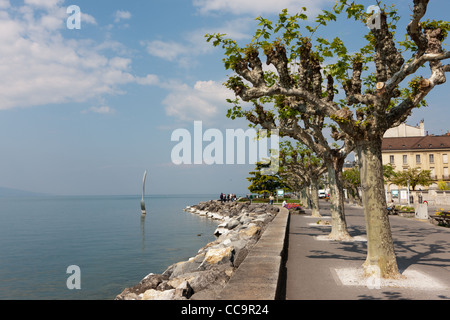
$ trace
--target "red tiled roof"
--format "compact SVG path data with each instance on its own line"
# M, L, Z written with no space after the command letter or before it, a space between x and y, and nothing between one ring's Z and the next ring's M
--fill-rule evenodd
M450 149L450 135L437 136L431 135L426 136L412 137L402 137L388 138L384 138L382 144L382 150L384 151L393 150L397 151L402 150L416 150L439 149Z

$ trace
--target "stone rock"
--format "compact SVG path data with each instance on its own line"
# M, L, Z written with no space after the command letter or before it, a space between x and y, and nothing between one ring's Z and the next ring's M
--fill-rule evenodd
M227 247L225 248L211 249L206 253L204 261L209 263L210 264L218 264L227 262L232 260L233 254L233 248L231 247Z
M180 275L199 270L205 257L205 253L201 253L196 256L192 258L187 261L180 262L173 265L170 276L171 279Z
M156 289L160 283L161 283L166 280L168 280L168 277L163 275L155 274L149 274L137 285L130 288L125 289L121 294L116 297L117 300L126 299L124 298L128 295L132 295L134 298L134 295L138 296L139 295L150 289Z
M225 227L219 227L214 231L214 235L217 236L224 235L222 234L227 234L229 231L230 230Z
M176 289L172 289L164 291L158 291L153 289L149 289L139 296L143 300L174 300L176 296Z
M246 247L244 247L237 250L236 251L233 262L234 267L237 268L239 267L246 257L248 255L249 251Z
M164 281L158 285L156 289L156 290L163 291L173 289L175 288L171 286L168 282L169 281Z
M188 299L192 296L193 292L193 290L188 281L183 281L175 290L175 295L178 297L183 297L187 299Z
M207 290L211 290L208 295L214 294L212 293L217 290L217 294L221 291L232 275L234 269L231 267L222 265L212 269L202 272L198 272L195 277L191 279L189 283L192 288L194 293L193 298L199 299L200 295L197 293Z
M238 226L241 223L236 219L230 219L226 225L226 229L227 227L230 231L231 230Z
M259 234L261 230L261 228L255 225L253 225L245 229L241 230L241 232L239 233L248 238L248 237L252 237Z

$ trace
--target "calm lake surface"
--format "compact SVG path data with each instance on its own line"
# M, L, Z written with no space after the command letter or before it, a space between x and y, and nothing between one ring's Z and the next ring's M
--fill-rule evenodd
M68 300L77 299L113 299L125 288L136 284L149 273L161 273L170 265L196 255L198 249L215 239L213 233L218 223L183 211L186 206L217 198L217 195L179 196L146 196L147 215L142 218L140 208L140 196L94 196L12 197L0 198L0 299L37 299L41 300L62 299ZM66 282L73 273L67 273L67 268L73 265L79 266L81 274L81 289L68 290Z

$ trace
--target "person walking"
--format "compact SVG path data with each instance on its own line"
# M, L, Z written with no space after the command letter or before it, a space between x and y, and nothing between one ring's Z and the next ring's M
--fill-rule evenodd
M271 205L273 205L274 198L273 195L270 195L269 200Z

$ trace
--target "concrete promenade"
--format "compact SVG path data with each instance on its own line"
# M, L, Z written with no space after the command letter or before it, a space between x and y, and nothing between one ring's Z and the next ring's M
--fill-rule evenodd
M398 216L390 216L390 220L397 260L400 272L406 276L405 280L385 284L376 282L359 281L353 277L365 260L367 252L364 215L361 207L347 205L345 209L348 228L350 235L359 241L341 242L322 240L321 236L325 236L331 231L331 226L320 226L316 224L318 219L312 218L308 209L305 215L291 215L288 236L288 244L286 268L286 300L349 300L372 299L388 300L409 299L429 300L450 299L450 229L433 225L427 221L420 220ZM329 203L321 200L320 204L321 214L325 217L330 217ZM429 214L435 213L430 209ZM325 218L321 220L331 220Z
M320 200L321 219L312 218L310 210L306 209L306 214L289 214L284 207L270 224L258 242L219 295L218 300L361 300L365 299L382 300L398 300L402 299L425 300L433 300L450 299L450 229L433 225L426 221L398 216L390 216L390 220L399 269L406 279L395 282L383 283L376 279L368 282L364 277L357 277L365 260L367 251L365 229L365 221L362 207L346 205L345 212L349 232L355 241L341 242L324 240L331 230L331 226L322 226L317 224L318 220L330 220L329 203ZM430 208L429 213L434 213L434 209Z

